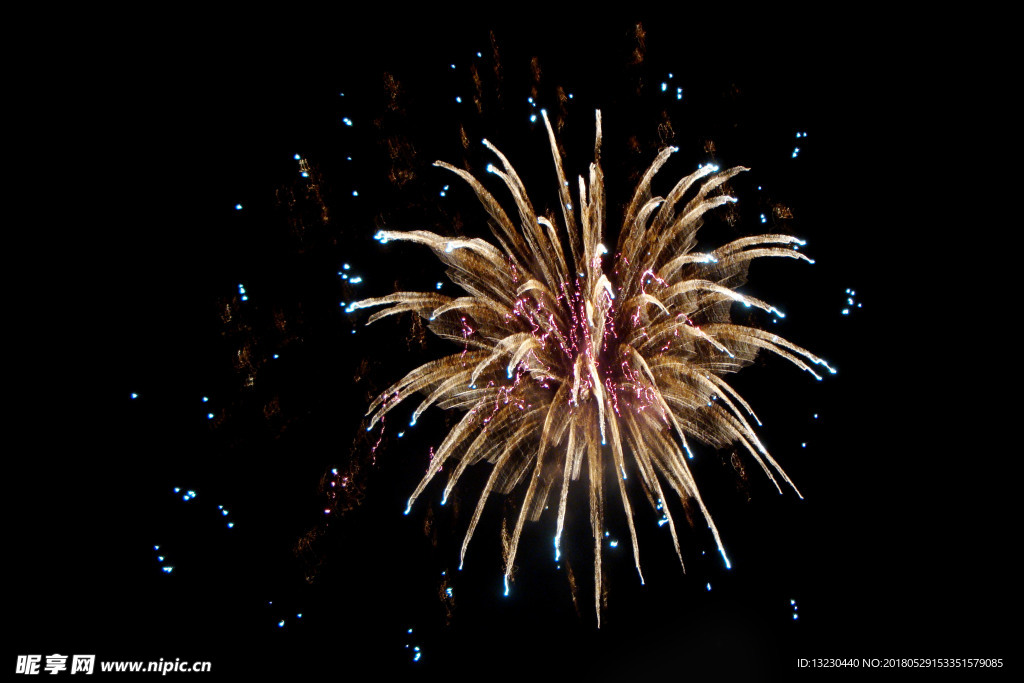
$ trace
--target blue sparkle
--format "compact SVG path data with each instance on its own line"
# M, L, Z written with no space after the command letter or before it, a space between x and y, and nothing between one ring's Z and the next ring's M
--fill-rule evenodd
M240 203L235 205L235 210L242 210L243 206Z

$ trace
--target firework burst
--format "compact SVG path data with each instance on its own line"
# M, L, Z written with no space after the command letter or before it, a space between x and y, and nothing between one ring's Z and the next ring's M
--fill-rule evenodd
M602 243L606 214L601 154L601 116L596 112L595 159L574 203L550 122L543 112L558 180L564 233L534 211L521 180L504 155L484 140L501 164L487 169L502 180L513 198L519 226L471 173L437 161L471 186L490 217L489 226L500 248L482 239L446 237L425 231L377 233L378 241L410 241L428 246L447 267L449 278L466 292L455 299L435 292L402 292L352 303L349 310L386 305L366 323L409 310L428 320L431 331L462 346L461 351L420 366L382 393L369 407L370 430L401 402L418 393L427 396L412 414L412 423L432 405L466 412L438 447L405 512L447 464L450 473L442 496L445 501L467 467L485 460L493 466L473 514L460 552L460 563L490 495L527 485L505 559L506 593L524 522L537 520L552 494L559 496L554 548L557 560L570 484L586 472L594 550L595 608L600 626L601 554L606 497L604 469L612 468L631 537L634 560L642 581L632 506L624 480L636 472L648 501L665 516L679 560L683 559L673 518L666 504L665 487L698 506L728 566L721 539L688 465L691 439L718 448L740 443L782 493L779 478L800 493L757 436L747 417L757 421L748 403L721 378L751 363L760 350L773 352L819 378L812 365L834 372L822 359L772 333L731 322L729 309L737 303L783 316L774 306L738 292L753 258L774 256L811 261L794 248L803 242L789 235L771 234L740 238L708 253L693 252L703 214L736 199L718 191L725 182L747 168L706 166L679 181L665 197L651 197L651 181L676 148L664 148L642 177L627 207L610 271L604 265L609 252Z

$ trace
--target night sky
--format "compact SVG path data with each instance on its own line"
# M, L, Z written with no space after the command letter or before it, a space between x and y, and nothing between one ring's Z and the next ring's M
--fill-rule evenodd
M918 202L942 196L910 164L930 142L920 65L888 31L828 33L784 28L713 31L703 22L609 21L546 32L526 22L446 22L436 18L391 27L342 21L335 27L222 37L222 28L156 31L82 43L82 62L69 53L52 85L68 84L68 100L44 125L69 129L78 141L49 154L50 190L72 198L64 226L40 199L26 233L36 273L15 335L27 349L29 381L8 454L11 654L96 654L99 660L210 659L216 680L266 671L306 679L390 674L451 680L529 675L639 680L653 674L751 680L822 676L796 667L797 658L1010 657L1009 635L994 616L1017 608L1008 565L1011 442L967 404L989 400L979 340L955 327L975 321L956 298L958 251L976 248L971 235L947 244ZM624 519L611 494L604 557L608 605L596 630L585 492L571 494L561 564L552 560L553 513L524 529L511 595L502 596L501 519L514 523L517 496L491 498L460 573L457 553L488 465L471 469L443 509L437 480L404 517L405 502L454 417L435 407L409 428L413 400L389 415L385 431L366 432L363 415L372 398L417 365L453 349L401 315L364 328L367 313L345 313L345 303L402 289L456 291L427 249L372 240L379 228L487 236L484 211L458 177L430 164L439 158L480 175L493 157L479 141L486 136L510 158L540 211L558 203L541 107L559 117L567 175L574 180L592 161L594 108L602 110L610 235L637 179L665 144L680 147L654 185L660 194L702 162L752 167L731 185L739 201L729 220L712 213L698 235L701 249L761 231L797 234L815 264L771 258L754 263L745 291L783 309L787 318L740 314L827 359L839 372L819 382L777 357L765 357L730 379L761 417L760 437L806 496L780 495L750 458L698 448L695 472L733 563L727 571L704 524L679 526L687 572L682 574L667 532L633 490L645 586L636 578Z

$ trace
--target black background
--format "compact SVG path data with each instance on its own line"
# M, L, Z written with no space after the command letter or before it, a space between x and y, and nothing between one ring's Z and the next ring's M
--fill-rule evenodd
M395 674L455 679L567 675L607 679L658 674L755 680L821 675L797 668L797 658L1010 657L1009 634L996 617L1016 604L1008 566L1011 426L999 427L984 335L967 329L985 317L962 299L974 235L948 239L936 138L958 121L934 114L943 99L967 98L961 81L943 81L940 54L887 24L805 17L744 25L691 19L645 16L642 61L634 21L537 17L510 22L423 16L384 23L342 14L273 30L149 17L124 34L105 31L75 37L37 78L61 103L40 108L33 160L44 168L42 193L15 234L11 271L26 271L10 331L22 351L10 358L13 374L32 378L17 391L9 460L12 654L92 654L100 660L211 660L216 678L268 671L300 678ZM685 576L653 512L636 511L646 586L635 578L624 521L611 509L606 524L621 546L604 550L608 604L596 629L588 531L570 520L563 545L577 581L579 609L574 609L565 570L551 561L552 516L526 528L511 596L502 597L500 531L504 502L493 502L480 523L463 572L457 572L458 548L484 472L470 473L450 506L438 507L440 485L429 488L407 517L400 514L447 419L435 408L397 440L410 408L400 408L375 454L360 423L371 396L446 346L412 338L408 317L362 328L366 315L346 315L338 303L406 288L431 288L443 271L422 249L372 241L377 228L483 231L483 212L454 176L429 164L439 158L480 173L492 158L478 141L486 136L511 158L538 208L554 205L554 176L543 126L529 123L532 86L539 106L555 111L557 86L571 92L562 137L570 179L591 162L594 108L603 110L605 172L612 215L663 142L679 146L656 191L707 160L754 169L733 184L739 200L736 225L711 218L699 234L704 246L762 230L759 213L772 215L772 227L805 238L816 262L755 263L747 290L787 311L783 322L752 318L828 359L840 371L819 383L779 359L766 359L736 377L735 385L760 413L762 438L806 496L781 495L746 461L749 478L738 478L727 455L702 450L696 467L734 567L726 571L702 525L683 533ZM358 462L359 505L325 516L324 476ZM313 166L328 220L298 174L297 152ZM257 359L251 388L233 364L243 346ZM480 74L483 114L472 109L472 64ZM349 285L337 276L346 261L365 282ZM864 307L842 317L849 286ZM199 494L187 504L172 492L176 486ZM175 570L162 573L154 544ZM395 168L409 177L402 185L387 179Z

